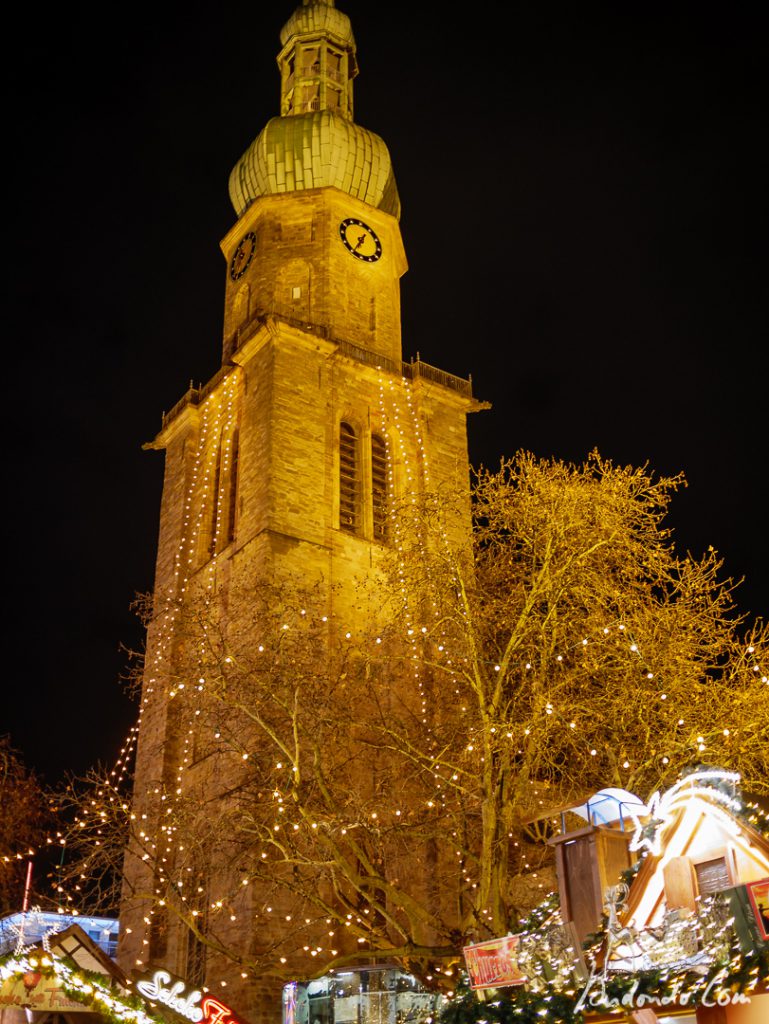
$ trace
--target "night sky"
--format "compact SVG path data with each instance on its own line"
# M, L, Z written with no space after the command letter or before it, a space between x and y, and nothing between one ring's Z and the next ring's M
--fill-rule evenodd
M353 22L361 71L355 90L356 121L383 136L391 151L403 207L401 223L410 269L403 281L404 359L413 355L474 381L475 393L494 409L470 418L471 460L491 466L519 448L581 462L593 447L619 463L647 464L659 474L685 473L689 485L674 501L671 522L679 548L699 553L711 544L725 557L727 574L747 579L738 592L743 611L769 615L769 548L763 490L767 478L766 375L766 107L762 98L765 27L747 5L706 9L703 5L489 4L460 7L340 0ZM236 220L226 192L229 170L279 105L278 35L295 2L268 3L169 6L161 14L147 7L61 6L46 14L30 4L6 44L5 322L5 663L0 727L48 782L114 759L136 711L121 687L125 645L137 646L142 632L129 607L135 593L152 587L163 455L142 450L191 379L203 383L219 368L225 267L218 243Z

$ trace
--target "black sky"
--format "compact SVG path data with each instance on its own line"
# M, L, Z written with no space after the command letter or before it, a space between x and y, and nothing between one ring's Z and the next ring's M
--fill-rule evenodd
M679 547L699 553L710 544L723 554L729 575L748 578L739 591L742 610L769 615L769 550L763 489L767 477L766 378L766 106L763 96L766 27L752 8L546 3L465 5L457 11L435 4L339 0L353 22L362 70L356 84L356 121L383 136L391 151L403 205L402 228L410 269L403 282L404 358L414 355L459 375L472 374L476 393L494 408L470 420L471 457L488 465L519 448L579 461L594 447L617 462L648 465L660 474L684 472L690 485L675 499L671 521ZM113 758L135 714L118 681L126 660L120 646L138 644L141 632L129 608L134 593L152 587L163 456L141 450L191 379L205 382L219 366L225 265L217 244L236 220L226 193L230 168L278 106L277 38L294 0L264 4L60 8L46 15L30 6L6 44L5 326L6 664L0 727L49 781Z

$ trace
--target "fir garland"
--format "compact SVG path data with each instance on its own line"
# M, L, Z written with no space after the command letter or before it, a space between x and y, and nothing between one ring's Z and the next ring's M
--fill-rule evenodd
M704 975L693 970L675 973L666 968L614 975L605 986L605 998L591 1012L605 1013L613 1009L686 1005L693 1008L701 1004L706 994L712 1001L721 992L727 992L731 998L738 994L749 996L759 982L769 981L769 947L742 955L735 935L727 961L720 960L712 964ZM584 986L574 979L563 992L550 983L546 992L537 992L522 986L493 991L491 999L483 1002L469 986L469 980L465 974L457 985L456 996L444 1005L439 1018L441 1024L540 1024L544 1019L553 1024L580 1024L590 1015L591 1009L577 1010L578 999Z
M65 994L74 1001L90 1008L111 1024L160 1024L158 1019L147 1013L146 1006L138 996L119 994L111 989L109 980L102 974L78 967L70 958L59 957L50 952L37 953L30 950L12 953L0 958L0 981L32 972L39 974L43 977L56 980Z

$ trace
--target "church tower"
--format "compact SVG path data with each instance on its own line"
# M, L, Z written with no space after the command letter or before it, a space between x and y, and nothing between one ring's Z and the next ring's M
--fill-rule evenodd
M209 913L222 905L215 894L234 863L222 836L201 836L199 851L180 850L172 821L191 793L215 794L219 810L237 799L238 781L221 756L200 740L203 719L190 696L209 685L203 649L234 625L260 651L258 627L249 595L258 583L279 594L298 585L312 591L329 625L328 646L333 652L338 627L351 615L375 618L378 606L376 579L384 552L395 542L392 509L427 490L460 497L460 511L448 521L448 540L459 545L470 529L466 415L484 406L473 399L470 383L417 360L402 362L399 280L408 267L399 228L400 200L385 142L353 121L353 82L359 70L350 19L330 2L304 0L280 31L280 115L269 121L230 173L229 190L237 219L220 244L226 268L222 367L204 387L190 389L162 420L162 429L147 447L166 452L153 605L149 616L132 813L137 833L126 857L119 960L129 974L161 968L199 988L226 985L226 1000L246 1020L279 1019L281 985L249 974L249 959L274 945L282 921L267 917L258 883L249 887L241 909L214 929ZM169 886L186 893L176 915L168 901ZM210 614L217 624L193 635L191 625ZM216 952L225 947L242 951L242 966ZM286 966L300 975L309 969L300 958ZM178 922L188 912L194 914L192 931Z

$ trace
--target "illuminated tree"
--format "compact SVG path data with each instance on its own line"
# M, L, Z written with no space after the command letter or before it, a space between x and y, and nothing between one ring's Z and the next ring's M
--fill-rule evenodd
M12 747L9 735L0 738L0 915L18 911L22 908L27 865L37 846L45 838L45 827L48 823L47 796L36 775L25 766L20 754Z
M741 771L745 791L769 793L766 731L769 714L765 624L746 622L734 607L734 583L721 577L722 563L712 550L700 558L678 554L663 519L681 478L656 479L647 470L615 466L594 453L579 467L523 453L475 476L473 550L455 550L445 530L446 497L392 512L390 539L378 589L378 620L351 611L348 622L328 622L315 596L298 586L252 587L247 620L231 621L215 600L191 599L177 609L179 670L168 686L178 768L132 804L106 779L90 806L82 807L69 854L72 876L99 877L130 826L131 895L146 900L156 942L180 920L220 958L236 961L246 971L316 974L353 961L394 957L429 982L449 987L463 943L505 933L552 885L542 811L579 802L603 786L619 786L645 797L695 761ZM263 920L264 947L256 952L238 946L239 919L244 914Z

